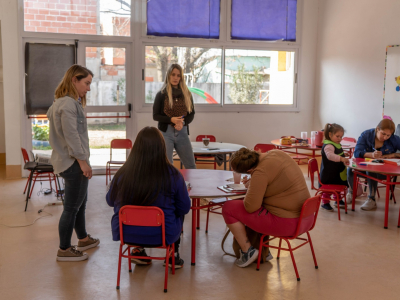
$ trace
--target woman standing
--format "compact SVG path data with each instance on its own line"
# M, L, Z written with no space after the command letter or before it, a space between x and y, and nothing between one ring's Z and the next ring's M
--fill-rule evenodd
M195 161L193 152L189 138L189 124L193 121L195 112L191 94L183 78L183 71L181 66L177 64L172 64L169 68L167 72L163 87L157 94L154 101L153 110L153 119L158 122L158 129L161 131L166 143L167 156L171 164L173 164L173 149L175 148L177 153L186 169L196 169Z
M79 65L74 65L67 70L55 93L55 101L46 113L50 124L49 141L53 150L51 160L55 173L60 175L65 180L65 188L64 209L59 222L59 231L60 243L57 257L57 261L80 261L88 259L88 254L82 251L95 247L100 243L99 239L92 238L86 231L85 222L85 211L87 199L88 182L92 175L92 170L89 163L89 143L86 117L83 109L86 104L86 94L90 89L93 73L89 70ZM74 228L79 241L77 246L71 246L71 239Z

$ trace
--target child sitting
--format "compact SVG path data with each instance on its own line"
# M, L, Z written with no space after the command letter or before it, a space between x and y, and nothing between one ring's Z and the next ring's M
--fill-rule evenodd
M349 159L345 157L344 152L340 143L344 134L344 129L341 125L333 123L326 123L324 130L324 135L325 139L321 151L322 159L321 164L320 177L322 184L344 185L348 187L347 176L347 170L346 165L349 164ZM330 200L323 199L321 207L325 210L330 212L334 211L330 204ZM331 198L332 193L323 193L321 198ZM343 200L340 200L339 206L343 208L345 204ZM333 193L333 200L336 200L336 195Z

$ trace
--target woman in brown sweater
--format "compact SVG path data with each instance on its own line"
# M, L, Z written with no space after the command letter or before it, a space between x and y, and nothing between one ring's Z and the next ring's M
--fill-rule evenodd
M280 236L290 236L294 234L296 229L303 203L310 197L310 195L302 172L296 163L285 153L279 150L275 150L262 154L256 152L246 148L242 148L233 154L231 160L231 167L235 172L251 174L251 180L244 183L248 186L248 190L244 200L233 200L225 203L222 212L225 221L241 248L241 254L239 259L235 263L240 267L246 267L256 260L258 255L258 250L252 247L248 240L245 229L246 225L255 231L264 234ZM311 218L308 222L312 223Z

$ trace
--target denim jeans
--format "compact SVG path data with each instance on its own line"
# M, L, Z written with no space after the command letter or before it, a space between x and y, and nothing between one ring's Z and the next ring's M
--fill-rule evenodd
M377 189L378 182L374 180L367 178L367 181L369 189L369 193L368 198L369 198L375 201L375 197ZM353 172L351 168L347 168L347 175L349 186L349 192L351 192L352 194L353 188L353 184L354 176ZM381 174L370 172L360 172L370 176L379 179L386 179L386 176Z
M192 148L187 132L187 126L183 126L182 130L178 131L173 126L169 125L166 132L161 132L164 138L166 145L167 156L172 165L173 163L173 150L174 147L179 157L186 169L196 169L196 165Z
M65 186L64 209L59 222L60 249L64 250L71 247L71 240L73 229L75 229L78 239L84 239L87 235L85 224L85 211L87 200L88 183L89 179L83 175L83 173L78 162L75 160L72 166L59 175L65 180Z

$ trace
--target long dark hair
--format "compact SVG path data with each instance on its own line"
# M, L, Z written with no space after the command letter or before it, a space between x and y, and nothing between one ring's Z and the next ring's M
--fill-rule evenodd
M138 134L128 158L124 165L118 170L111 184L111 199L113 199L114 203L118 202L121 207L125 205L130 205L151 206L161 192L167 198L171 198L172 195L171 190L174 177L182 176L180 173L169 161L166 154L166 148L164 139L159 130L154 127L144 127Z

